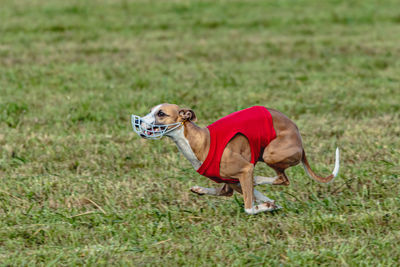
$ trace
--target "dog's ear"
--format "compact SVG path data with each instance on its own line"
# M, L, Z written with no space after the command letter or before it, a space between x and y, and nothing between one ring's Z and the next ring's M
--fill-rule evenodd
M180 109L179 111L179 115L184 121L188 120L186 121L191 121L196 122L197 120L197 118L193 110L189 109Z

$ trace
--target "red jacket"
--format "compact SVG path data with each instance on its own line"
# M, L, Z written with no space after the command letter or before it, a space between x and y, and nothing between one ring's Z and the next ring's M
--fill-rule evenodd
M227 178L220 177L220 163L223 152L228 143L236 134L240 133L248 138L251 149L251 163L255 165L262 155L260 155L263 150L276 136L271 115L267 108L259 105L239 111L235 112L227 116L220 119L207 127L210 133L210 148L206 159L197 171L200 174L209 178L218 183L238 183L239 179Z

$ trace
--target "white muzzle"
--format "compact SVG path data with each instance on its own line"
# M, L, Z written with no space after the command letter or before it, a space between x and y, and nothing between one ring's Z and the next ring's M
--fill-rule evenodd
M181 122L170 124L160 124L162 125L150 124L146 123L141 117L136 115L132 115L131 117L131 121L134 133L135 132L136 133L140 136L147 139L160 139L166 134L178 128L183 125L183 122Z

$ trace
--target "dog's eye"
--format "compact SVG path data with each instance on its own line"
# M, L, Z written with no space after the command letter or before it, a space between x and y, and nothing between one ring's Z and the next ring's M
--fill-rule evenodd
M166 116L166 114L161 110L156 114L160 117Z

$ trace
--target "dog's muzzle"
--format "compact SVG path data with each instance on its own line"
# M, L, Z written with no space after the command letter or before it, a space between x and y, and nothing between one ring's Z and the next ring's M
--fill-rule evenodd
M165 134L174 130L178 128L183 125L183 122L176 123L170 124L164 124L160 125L152 124L145 123L142 118L136 115L132 115L131 117L131 121L133 129L134 133L135 132L140 136L144 138L151 139L158 139L162 138Z

